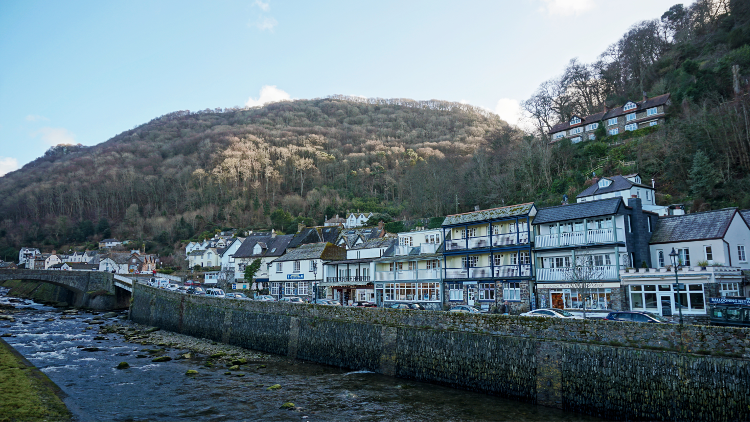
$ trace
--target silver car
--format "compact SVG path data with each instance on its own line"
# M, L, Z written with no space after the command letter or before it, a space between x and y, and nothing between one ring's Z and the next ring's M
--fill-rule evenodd
M552 308L546 308L544 309L539 309L520 314L520 316L541 317L555 318L572 319L584 319L580 316L573 315L569 312L560 309Z

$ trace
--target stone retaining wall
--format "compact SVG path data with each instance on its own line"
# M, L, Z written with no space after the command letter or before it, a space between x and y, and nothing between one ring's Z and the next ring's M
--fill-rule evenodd
M134 288L130 319L173 331L249 348L330 365L443 384L613 419L684 420L750 420L750 354L746 329L692 326L650 325L601 321L567 321L495 315L474 315L440 312L338 307L245 301L179 294L138 284Z

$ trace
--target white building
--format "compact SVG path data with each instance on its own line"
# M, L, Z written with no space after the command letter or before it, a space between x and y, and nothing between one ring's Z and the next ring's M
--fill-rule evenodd
M320 285L326 290L321 292L320 297L328 297L339 301L343 304L355 301L375 302L374 276L375 268L375 260L381 257L397 241L394 237L372 239L358 244L352 248L346 250L346 259L327 262L324 267L323 280Z
M19 252L19 256L18 263L19 267L24 264L28 268L32 267L33 262L36 256L42 253L36 248L32 248L22 247Z
M323 270L324 262L343 260L346 256L346 250L327 242L305 244L293 249L288 249L284 255L272 261L269 271L270 293L279 298L286 296L297 296L309 299L313 297L314 292L323 279Z
M277 235L271 232L265 233L252 233L247 237L233 254L233 259L234 281L233 289L244 289L259 290L267 287L269 280L269 268L273 260L278 258L283 255L294 235ZM252 264L256 259L260 259L261 263L260 267L254 276L254 285L249 285L244 279L244 274L246 267Z
M367 214L363 213L350 213L347 217L344 224L345 228L353 228L360 227L364 226L369 219L374 214L370 213Z
M643 210L654 212L661 216L670 215L684 215L684 210L681 205L672 205L668 206L656 205L654 183L653 178L651 186L642 183L640 174L631 174L623 176L619 175L594 179L595 183L590 186L577 196L578 203L618 197L622 197L625 202L630 198L640 198Z

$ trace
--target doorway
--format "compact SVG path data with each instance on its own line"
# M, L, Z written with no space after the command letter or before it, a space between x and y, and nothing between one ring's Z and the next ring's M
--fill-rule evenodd
M477 285L475 284L469 284L471 285L467 285L467 304L472 307L475 303L477 289Z
M673 302L673 298L671 294L660 294L658 302L659 309L659 313L663 316L672 316L674 309L672 302Z

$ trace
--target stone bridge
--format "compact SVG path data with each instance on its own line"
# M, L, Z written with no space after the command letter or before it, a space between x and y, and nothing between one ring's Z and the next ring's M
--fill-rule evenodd
M133 281L129 278L109 273L96 271L71 271L49 270L8 270L2 269L0 273L0 281L15 280L46 282L65 289L67 294L67 302L73 306L101 310L121 309L128 308Z

